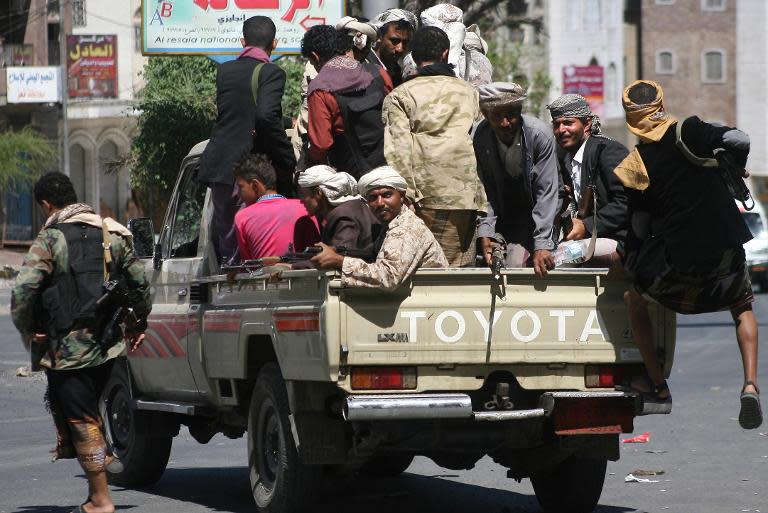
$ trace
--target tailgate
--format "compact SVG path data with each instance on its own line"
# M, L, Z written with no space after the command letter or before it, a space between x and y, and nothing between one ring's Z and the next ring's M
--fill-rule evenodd
M341 300L340 318L341 340L346 342L348 365L436 364L591 363L628 363L641 361L639 352L632 339L622 295L627 287L625 281L607 281L605 270L577 269L553 271L546 279L537 279L529 269L503 270L504 298L491 292L500 290L486 269L419 270L409 287L398 294L386 294L377 290L335 288ZM652 304L650 309L658 344L669 349L666 364L670 365L675 333L674 314Z

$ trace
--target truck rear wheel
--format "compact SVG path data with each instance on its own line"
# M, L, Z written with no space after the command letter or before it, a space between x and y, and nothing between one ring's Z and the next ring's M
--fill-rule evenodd
M540 505L544 513L588 513L593 511L597 505L603 488L607 465L607 460L571 456L552 469L531 476L531 482Z
M251 488L254 500L259 510L268 513L296 513L305 511L305 507L311 503L318 489L322 467L302 464L293 441L289 418L289 406L285 383L276 364L270 363L263 367L256 382L250 404L248 423L248 447Z
M376 477L395 477L400 475L410 466L414 459L414 455L397 453L378 453L373 456L367 461L363 465L360 469L360 473L365 476Z
M117 360L114 365L114 370L103 392L99 407L104 423L106 440L122 463L124 468L120 473L107 472L110 484L126 487L148 486L157 482L166 468L170 455L173 437L166 435L157 435L157 430L152 427L152 413L134 410L126 375L127 371L125 361Z

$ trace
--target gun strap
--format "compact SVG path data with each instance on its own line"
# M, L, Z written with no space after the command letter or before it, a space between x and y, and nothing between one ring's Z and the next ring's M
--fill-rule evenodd
M706 167L711 168L718 167L719 163L716 159L704 158L698 157L692 152L690 150L684 142L682 138L682 128L684 121L678 121L676 125L676 140L675 142L676 146L691 163L699 167Z
M597 236L597 203L596 199L597 195L596 185L599 162L604 146L600 146L591 170L589 168L589 186L592 191L592 208L593 212L592 216L593 220L592 225L592 232L589 244L585 256L585 262L591 259L594 254Z
M109 280L113 262L111 250L111 246L109 234L109 229L108 231L106 220L102 218L102 225L103 243L102 243L104 255L104 281Z
M260 63L255 66L252 74L251 81L251 90L254 103L258 106L258 86L259 78L261 70L265 63Z

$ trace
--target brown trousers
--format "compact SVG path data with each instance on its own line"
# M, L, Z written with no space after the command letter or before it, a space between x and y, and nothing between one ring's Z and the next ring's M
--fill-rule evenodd
M416 214L421 218L440 244L447 259L450 267L466 267L475 265L476 249L475 240L477 213L473 210L456 210L434 209L422 207L417 207Z

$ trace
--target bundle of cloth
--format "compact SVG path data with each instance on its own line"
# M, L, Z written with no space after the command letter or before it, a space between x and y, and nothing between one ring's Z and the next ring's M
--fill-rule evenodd
M492 66L486 55L489 46L480 35L479 27L475 24L465 27L463 20L463 10L451 4L438 4L423 11L420 15L422 26L435 26L446 32L450 41L448 63L453 65L456 76L470 83L476 87L492 82ZM417 67L410 54L404 59L403 70L404 79L417 74Z

